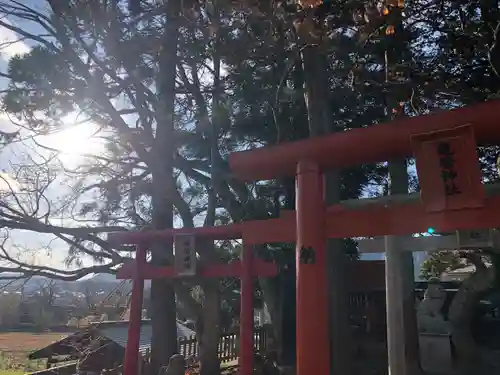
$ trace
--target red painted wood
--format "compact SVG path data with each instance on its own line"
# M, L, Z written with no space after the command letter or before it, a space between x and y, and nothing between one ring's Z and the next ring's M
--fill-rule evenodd
M297 217L296 268L297 272L296 307L296 332L297 336L296 345L297 358L296 369L296 374L330 374L330 355L328 301L326 249L325 216L324 190L322 174L316 164L308 162L299 162L297 170ZM304 262L304 253L309 253L311 262Z
M130 309L130 314L128 330L128 337L124 360L124 375L136 375L138 372L139 350L140 342L140 335L142 316L142 311L144 284L144 280L141 273L142 266L146 261L146 248L143 246L138 246L136 254L136 260L132 262L131 267L134 271L133 283L131 296Z
M295 233L295 210L282 210L280 218L261 220L247 221L242 223L230 224L224 226L210 227L182 228L178 228L159 230L153 230L141 232L117 232L109 233L107 238L108 242L115 245L124 244L152 243L156 241L167 241L172 240L174 236L179 235L193 234L198 238L203 238L215 240L240 239L243 238L243 231L248 230L252 232L257 232L263 229L269 224L272 228L274 235L288 238L291 230ZM293 240L296 240L294 235Z
M287 215L281 218L270 219L266 220L258 220L245 223L245 225L242 230L245 243L252 245L271 243L295 243L296 239L296 224L295 211L293 211L294 215Z
M387 235L400 235L425 232L430 226L440 231L452 231L458 229L473 229L493 227L500 227L500 216L497 212L500 205L500 196L486 197L484 207L460 211L444 212L426 212L426 207L422 202L391 204L373 204L357 209L346 209L339 205L334 205L327 208L327 216L326 220L327 234L328 238L340 238ZM264 220L250 221L237 225L237 229L241 231L240 238L244 238L246 244L251 245L270 243L294 243L296 239L296 233L294 211L289 211L281 218ZM158 238L171 239L176 230L168 230L151 233ZM228 233L235 234L231 224L222 228L228 228ZM166 272L167 278L172 276ZM144 238L141 236L133 240ZM192 232L197 233L195 228Z
M346 286L351 293L367 293L375 291L381 292L385 292L385 260L372 260L368 261L358 260L346 263L347 270L346 274L347 278Z
M327 233L330 238L358 237L365 237L385 235L401 235L426 232L429 227L435 228L436 231L448 231L500 227L500 215L498 215L498 207L500 207L500 196L493 196L485 199L485 205L481 208L439 212L429 213L422 202L410 204L396 204L387 206L381 205L374 205L361 210L343 210L334 206L328 208Z
M414 134L425 133L457 127L470 123L474 128L478 142L483 145L500 144L500 128L498 124L498 113L500 113L500 100L493 100L487 102L449 111L439 111L428 115L409 118L403 118L386 123L318 137L311 138L270 147L265 147L247 151L232 153L229 157L230 168L234 175L245 180L265 180L287 175L294 175L297 163L301 160L309 160L317 162L321 168L339 168L366 163L380 162L412 156L413 151L410 137Z
M436 211L464 209L480 207L484 205L485 194L481 181L481 172L478 160L476 141L473 128L469 125L457 128L450 131L442 131L422 134L412 137L413 146L415 150L416 164L422 199L428 211ZM448 145L452 154L448 157L439 154L439 148ZM448 159L448 164L454 163L452 168L442 168L440 164L441 159ZM451 177L451 173L456 173L456 178L450 178L445 182L442 175L444 173ZM447 188L456 194L447 194Z
M213 264L207 267L200 267L197 276L204 277L240 277L243 273L242 265L240 261L234 261L228 264ZM142 266L141 273L144 279L155 279L179 277L174 267L170 266L160 267L154 266L150 264L146 264ZM271 277L277 275L277 269L276 265L256 258L253 263L254 271L254 275L265 277ZM133 262L130 262L123 265L117 272L117 279L130 279L134 278L136 272L133 266Z
M174 235L182 235L195 234L197 238L203 238L217 240L237 239L241 238L242 224L230 224L230 225L210 227L184 228L179 228L160 230L152 230L140 232L118 232L108 233L107 241L113 244L125 244L152 243L156 241L162 241L171 240Z

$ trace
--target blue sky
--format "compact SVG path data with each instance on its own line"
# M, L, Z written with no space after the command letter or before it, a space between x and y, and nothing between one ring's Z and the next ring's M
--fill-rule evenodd
M62 267L66 252L67 244L49 235L38 234L26 231L13 232L6 246L11 255L16 255L24 261L36 264ZM67 166L75 166L82 160L80 154L94 151L98 152L100 146L90 140L90 136L93 130L91 126L84 125L78 126L72 126L76 120L76 116L69 116L65 121L68 126L68 130L42 137L37 137L36 141L44 145L61 150L60 159ZM30 158L35 157L34 144L28 140L24 142L16 142L0 150L0 168L2 177L10 181L16 180L12 177L19 168L20 164L30 163ZM20 40L12 31L0 26L0 70L5 71L10 58L17 54L29 53L30 45ZM62 179L51 185L46 194L50 200L57 202L67 193L68 189ZM18 130L6 114L0 112L0 131L13 131ZM18 20L8 18L9 22L29 32L36 31L30 23L22 23ZM35 8L42 9L46 2L34 1L23 1L25 5L35 4ZM1 90L5 88L7 82L4 78L0 83ZM54 219L54 224L66 224L66 222ZM0 179L0 190L5 182ZM29 135L25 131L23 135ZM16 186L15 182L10 186ZM91 262L85 261L86 265Z

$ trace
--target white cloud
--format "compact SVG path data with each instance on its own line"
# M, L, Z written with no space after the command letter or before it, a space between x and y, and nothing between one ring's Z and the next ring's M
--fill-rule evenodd
M67 252L68 245L59 239L54 239L53 235L20 230L11 230L9 236L4 244L5 248L10 256L14 259L29 265L40 266L45 266L63 269L74 269L74 267L67 268L64 263ZM0 257L0 266L7 267L14 267L16 266Z
M24 54L30 52L30 47L25 43L19 40L19 36L14 32L5 27L0 26L0 54L2 58L7 61L12 57L18 54ZM4 19L3 22L9 22Z

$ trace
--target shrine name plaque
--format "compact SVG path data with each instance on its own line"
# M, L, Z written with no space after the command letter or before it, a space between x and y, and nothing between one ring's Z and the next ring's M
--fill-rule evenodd
M411 138L416 160L416 165L422 200L428 212L435 212L483 207L485 195L481 180L481 172L477 152L477 147L473 129L470 124L447 130L415 135Z
M182 235L176 235L174 238L174 247L175 251L174 256L174 265L178 276L192 276L196 275L197 269L197 263L195 241L195 236L191 234L184 234Z

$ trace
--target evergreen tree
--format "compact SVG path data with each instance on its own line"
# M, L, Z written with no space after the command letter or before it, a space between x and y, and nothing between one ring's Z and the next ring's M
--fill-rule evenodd
M92 227L55 228L47 223L21 222L18 227L61 234L70 245L70 259L88 255L106 261L104 266L87 268L80 273L51 269L54 276L79 278L86 272L106 269L123 261L124 253L107 245L100 234L111 229L167 228L176 224L190 227L268 218L276 214L276 205L294 209L294 182L290 177L247 185L233 178L225 160L229 152L366 126L387 120L387 90L395 94L391 99L405 115L412 116L484 100L497 92L499 79L492 74L486 57L498 18L496 6L477 1L432 3L422 0L404 3L405 19L395 25L383 9L401 4L386 2L383 8L372 2L330 2L312 10L305 4L249 3L240 8L226 1L199 2L117 1L61 2L46 0L49 10L44 13L15 1L2 1L0 12L9 16L9 22L0 19L0 24L34 45L28 54L13 57L3 77L10 81L3 97L3 110L19 118L32 135L61 129L63 116L77 111L104 132L105 152L91 156L77 169L57 168L71 178L72 192L67 201L77 201L79 219L91 220ZM174 335L166 343L164 332L175 332L175 310L172 284L155 280L152 293L154 328L153 348L154 366L159 368L176 349ZM340 171L331 186L338 191L330 200L358 198L362 194L379 195L387 191L387 168L383 165L364 165ZM194 285L175 285L176 293L204 322L204 327L215 326L220 314L220 284L202 281L204 310L189 294ZM384 41L391 26L401 28L395 36L403 36L404 44L397 47L400 55L390 67L390 83L386 79L382 57L388 48ZM259 248L259 256L278 260L284 264L293 263L293 250L285 245ZM231 246L206 243L199 250L203 262L217 261L221 251L227 259ZM264 298L270 305L279 306L280 280L260 280ZM496 148L481 149L485 178L496 180ZM166 243L153 249L153 262L160 265L170 261L172 250ZM208 329L209 347L205 369L214 369L217 332ZM355 242L348 240L341 245L351 254L356 254ZM22 272L42 272L28 264L22 264ZM274 322L279 320L277 309L270 309ZM19 20L32 27L15 26Z

